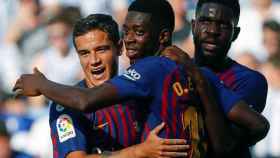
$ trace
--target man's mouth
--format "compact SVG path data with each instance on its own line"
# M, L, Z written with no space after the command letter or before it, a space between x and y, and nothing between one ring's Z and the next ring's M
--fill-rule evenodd
M105 67L98 67L100 68L95 68L91 70L91 72L94 78L99 79L102 77L105 71Z
M217 50L218 46L217 44L208 42L203 42L202 45L204 49L204 50L212 52L213 51Z
M129 49L125 50L127 51L127 56L129 57L133 57L137 55L138 53L137 49Z

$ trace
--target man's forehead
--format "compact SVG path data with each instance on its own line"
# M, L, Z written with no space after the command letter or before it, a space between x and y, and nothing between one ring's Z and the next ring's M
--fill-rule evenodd
M85 46L87 45L89 46L93 46L104 45L113 43L109 37L108 33L102 30L98 29L94 29L80 36L77 36L75 39L76 44L81 44Z
M212 18L223 17L233 17L233 13L231 9L221 4L213 3L207 3L203 4L198 14L198 16L204 16Z
M149 22L151 19L151 14L137 11L129 11L126 17L126 21L142 22Z

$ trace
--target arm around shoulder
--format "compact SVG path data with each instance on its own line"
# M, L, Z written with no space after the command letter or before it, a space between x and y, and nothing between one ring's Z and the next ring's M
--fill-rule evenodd
M263 116L259 113L250 108L244 101L240 101L232 108L228 114L228 118L239 127L240 127L245 130L243 134L247 135L248 141L247 143L252 145L264 138L268 132L270 126L268 120Z

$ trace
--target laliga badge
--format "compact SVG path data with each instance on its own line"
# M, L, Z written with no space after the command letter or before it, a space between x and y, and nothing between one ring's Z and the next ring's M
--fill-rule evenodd
M72 118L68 115L66 114L62 114L64 115L60 115L59 118L58 118L56 123L57 129L59 140L61 143L71 138L74 138L76 135L75 130L73 124Z

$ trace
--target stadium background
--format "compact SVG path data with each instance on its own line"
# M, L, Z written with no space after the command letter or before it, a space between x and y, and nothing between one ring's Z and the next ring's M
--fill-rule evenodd
M81 71L78 59L73 48L71 36L71 28L73 27L74 17L85 16L91 13L105 13L113 15L121 26L128 6L131 0L0 0L0 118L0 158L6 158L4 155L11 152L15 153L13 157L20 158L28 158L32 157L41 158L50 158L52 154L52 149L49 131L48 120L48 105L46 99L42 97L14 99L11 89L16 79L23 73L32 72L32 68L36 65L51 80L62 83L71 85L75 83L83 77ZM280 54L280 4L280 0L240 0L241 6L241 14L239 26L241 27L241 33L237 41L234 43L230 52L230 56L243 64L264 74L268 81L269 87L267 105L263 113L269 119L271 126L270 132L266 138L255 146L252 150L254 157L280 157ZM195 6L195 0L169 0L173 6L176 14L176 24L173 42L185 50L192 56L193 52L192 37L190 29L190 21L193 17ZM127 60L123 55L120 59L120 73L127 65ZM54 25L66 19L68 25ZM263 23L269 24L269 29L263 29Z

